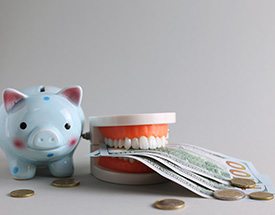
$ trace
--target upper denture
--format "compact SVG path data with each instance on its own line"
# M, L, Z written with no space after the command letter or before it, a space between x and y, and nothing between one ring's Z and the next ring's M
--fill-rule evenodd
M127 137L123 139L115 140L110 139L112 138L105 138L104 140L105 144L111 147L117 148L121 148L130 149L130 148L137 149L154 149L164 147L167 143L167 138L163 136L162 138L151 136L148 138L144 136L139 137L141 138L135 138L131 139Z
M100 127L99 129L101 133L102 133L104 137L114 139L112 140L119 139L123 139L127 137L131 139L136 138L142 137L143 136L148 137L152 136L157 137L167 136L168 132L168 124L154 124L150 125L146 125L126 126L118 126Z

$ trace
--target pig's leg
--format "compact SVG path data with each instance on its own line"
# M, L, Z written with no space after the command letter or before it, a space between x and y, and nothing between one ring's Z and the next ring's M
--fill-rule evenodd
M73 155L69 155L57 161L53 162L49 164L49 169L52 175L56 177L68 177L72 175L74 171L72 156Z
M8 159L9 168L10 172L13 177L13 178L18 179L30 179L34 177L35 175L36 170L36 166L28 162L23 161L19 159L12 157L9 156Z

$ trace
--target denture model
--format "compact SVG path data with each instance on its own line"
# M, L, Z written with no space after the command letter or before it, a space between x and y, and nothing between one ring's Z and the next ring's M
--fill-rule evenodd
M169 128L168 124L175 123L176 119L175 113L155 113L151 114L120 115L116 116L97 116L89 118L90 126L90 130L92 137L91 151L97 150L103 143L109 147L131 150L129 149L138 149L151 150L163 147L168 143L168 136ZM140 162L132 159L111 157L101 157L97 158L91 158L91 171L94 176L102 180L114 183L125 184L150 184L162 182L164 179L148 167Z

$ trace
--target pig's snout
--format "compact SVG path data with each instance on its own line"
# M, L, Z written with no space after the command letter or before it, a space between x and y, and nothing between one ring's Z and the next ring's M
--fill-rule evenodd
M34 131L30 137L29 142L30 147L35 149L42 150L52 149L57 148L61 146L60 141L57 134L53 131L48 129L40 129L42 130L38 130Z

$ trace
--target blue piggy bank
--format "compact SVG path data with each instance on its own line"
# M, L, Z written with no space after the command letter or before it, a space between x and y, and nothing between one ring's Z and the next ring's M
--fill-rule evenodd
M67 177L72 175L74 170L72 157L75 149L79 142L83 128L84 120L84 115L80 105L82 97L82 89L78 86L61 89L55 87L39 86L19 91L12 89L6 89L3 93L3 103L0 108L0 145L4 152L7 158L11 175L16 179L29 179L34 177L36 172L36 168L40 166L47 166L54 177Z

